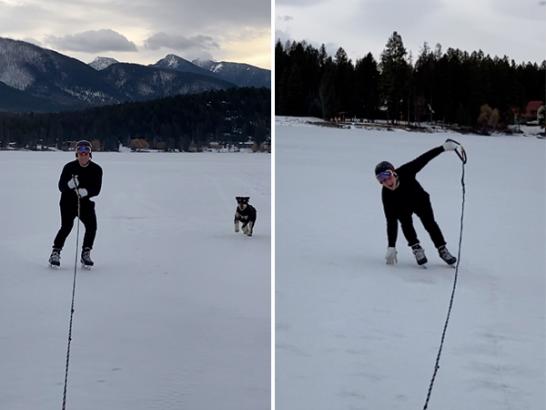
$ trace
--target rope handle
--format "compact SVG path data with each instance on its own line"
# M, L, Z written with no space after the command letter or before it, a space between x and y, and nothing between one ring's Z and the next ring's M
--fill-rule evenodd
M466 152L463 147L458 141L449 138L445 140L448 141L450 141L455 143L459 146L455 151L455 152L459 158L463 163L464 164L466 164L467 160L467 157Z

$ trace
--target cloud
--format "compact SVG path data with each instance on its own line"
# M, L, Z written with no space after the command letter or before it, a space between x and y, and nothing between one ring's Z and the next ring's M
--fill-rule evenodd
M87 31L71 35L67 35L59 37L50 35L46 37L45 42L50 44L59 49L65 50L94 53L98 52L115 51L137 51L136 45L124 36L110 29L95 30Z
M26 37L21 40L32 44L33 44L40 47L43 47L43 45L40 41L35 39L31 37Z
M246 32L250 29L258 32L271 29L271 0L233 0L229 2L219 2L215 0L74 0L50 0L46 2L33 0L0 0L0 36L18 39L31 38L40 40L43 45L84 61L94 58L98 53L120 59L117 54L124 52L122 59L142 63L157 61L165 49L178 50L187 50L186 54L201 56L221 53L227 33ZM111 38L97 40L90 37L97 37L99 28L108 28L118 34L117 41ZM264 48L258 52L261 56L270 53L270 44L262 42ZM161 37L153 33L167 33ZM246 50L250 49L244 44L240 44ZM261 66L268 62L260 60ZM248 44L255 40L249 37ZM84 35L87 30L91 36Z
M418 27L429 18L442 11L447 11L446 6L435 0L415 0L411 2L402 2L398 0L368 0L364 2L359 2L357 7L353 11L353 19L351 23L356 25L365 23L370 26L378 27L391 26L390 32L394 31L399 27Z
M248 63L254 65L264 68L269 68L271 64L271 54L270 50L271 34L269 27L263 29L245 28L223 33L223 35L219 37L221 45L221 49L216 52L219 60Z
M295 19L291 16L287 15L282 15L284 16L277 16L277 20L283 22L289 22Z
M117 0L104 5L105 10L112 16L122 16L123 19L132 21L147 29L149 34L159 31L170 33L179 33L189 36L193 33L209 33L216 32L220 33L224 30L248 26L261 27L270 26L271 14L271 0L234 0L230 1L206 0L134 0L130 1L124 0Z
M17 33L16 37L20 38L25 36L25 34L33 30L33 29L38 23L36 22L47 21L53 16L45 10L40 5L16 4L12 4L4 2L0 0L0 26L2 29L1 37L10 37L5 34L8 33Z
M278 30L278 28L275 32L275 43L278 41L280 41L282 45L289 41L296 41L295 39L291 37L291 35L287 32L282 30Z
M181 35L177 35L167 34L163 32L158 32L146 39L144 43L144 47L151 50L157 50L161 48L166 48L174 50L185 51L194 49L203 50L218 49L219 45L211 36L199 35L188 37Z

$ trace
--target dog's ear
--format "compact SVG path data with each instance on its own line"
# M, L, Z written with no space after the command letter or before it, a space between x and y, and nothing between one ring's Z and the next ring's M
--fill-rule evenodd
M240 201L242 197L236 196L235 198L237 202L241 202Z

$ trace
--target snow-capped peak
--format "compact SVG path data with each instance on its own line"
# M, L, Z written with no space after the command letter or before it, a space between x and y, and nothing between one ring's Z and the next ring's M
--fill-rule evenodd
M210 67L215 66L213 65L218 64L214 61L206 59L196 59L192 60L192 62L193 64L205 69L210 70Z
M219 64L215 64L213 67L212 66L210 70L213 72L218 72L222 70L223 66L223 64L221 63L217 63Z
M189 61L179 56L172 54L168 54L163 58L153 65L163 68L171 69L176 70L186 69L194 66Z
M89 64L91 67L98 71L102 70L108 67L113 64L120 63L116 59L108 57L98 57L90 63Z
M202 68L214 73L219 73L224 67L224 62L218 62L210 60L205 60L197 59L192 61L193 64L197 65Z
M168 54L164 59L166 66L174 68L178 67L181 58L173 54Z

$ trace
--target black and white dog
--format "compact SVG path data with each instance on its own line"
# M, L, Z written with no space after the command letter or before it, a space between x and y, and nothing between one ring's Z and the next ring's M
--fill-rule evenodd
M250 197L236 197L237 205L235 213L234 222L234 226L235 232L239 232L239 222L241 222L241 226L242 232L248 236L252 236L253 230L256 220L257 213L254 207L248 203Z

